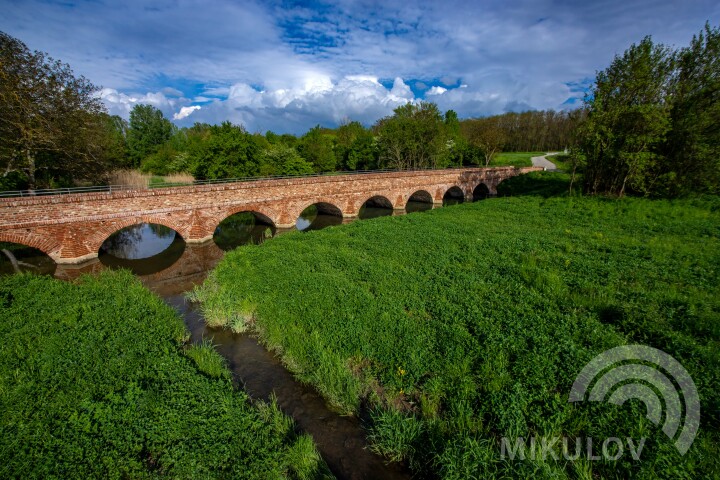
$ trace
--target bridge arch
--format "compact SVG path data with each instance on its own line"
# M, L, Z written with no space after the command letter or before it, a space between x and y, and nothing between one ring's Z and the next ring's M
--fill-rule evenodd
M295 227L299 230L303 231L308 230L313 230L323 228L326 226L338 225L342 223L343 216L343 210L330 201L316 201L306 206L296 213L295 218ZM326 220L321 226L317 221L320 216ZM309 211L314 208L314 212ZM309 216L304 217L304 213Z
M442 198L443 206L459 204L464 202L465 198L465 194L460 186L455 185L448 188L445 191Z
M358 212L358 218L363 219L373 218L381 216L391 216L393 213L394 207L392 202L386 196L380 195L373 195L364 202Z
M473 190L472 197L473 201L484 200L490 196L490 188L486 184L481 182Z
M227 251L249 243L258 244L275 235L277 229L275 223L272 218L262 213L255 210L236 208L237 211L226 216L215 226L212 234L214 242L220 249Z
M422 189L413 191L405 196L406 199L404 207L407 213L412 213L412 212L429 210L433 208L434 201L432 195L427 190Z
M188 226L175 222L172 218L150 215L151 216L142 215L135 217L128 217L112 221L100 222L97 228L84 242L90 251L97 253L107 238L108 238L114 233L122 229L127 227L144 223L162 225L175 231L184 240L188 238Z
M262 220L274 226L278 225L279 214L275 209L262 205L246 205L238 205L226 209L220 214L214 217L214 228L227 218L238 213L250 212Z
M6 232L0 231L0 242L5 242L18 244L37 249L55 260L58 255L61 248L60 240L30 232L21 233L15 232Z
M328 197L316 197L300 203L295 204L292 208L288 208L287 213L293 222L298 218L303 211L312 206L316 206L320 205L320 209L325 213L332 215L343 217L346 213L343 207L347 207L346 202L336 198Z

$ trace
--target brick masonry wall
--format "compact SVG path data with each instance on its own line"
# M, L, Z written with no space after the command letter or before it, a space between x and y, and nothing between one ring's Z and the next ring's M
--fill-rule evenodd
M499 183L513 176L540 169L533 167L522 168L501 167L497 168L476 168L346 175L251 181L234 183L172 188L0 199L0 241L20 243L37 248L51 256L57 263L77 263L96 257L99 248L107 237L121 228L143 222L161 224L174 229L189 243L211 240L216 226L228 216L243 211L254 211L266 216L279 228L292 227L303 209L315 203L325 202L336 206L346 218L356 216L364 202L374 196L384 196L397 209L403 209L413 193L421 190L429 193L435 203L440 203L446 191L454 186L460 187L467 199L472 199L473 190L482 183L494 194Z

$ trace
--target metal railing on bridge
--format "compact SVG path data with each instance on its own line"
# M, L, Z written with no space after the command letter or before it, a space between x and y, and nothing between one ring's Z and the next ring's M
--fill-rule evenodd
M265 176L266 177L246 177L205 180L197 180L190 182L154 183L149 180L145 186L131 185L108 185L28 190L0 191L0 198L5 198L39 196L85 193L108 193L132 190L149 190L178 187L209 185L267 180L290 179L322 177L345 175L363 175L379 173L428 171L441 169L426 168L424 169L392 169L370 170L340 171L310 174ZM461 167L449 167L441 170L462 170L470 168L476 168L480 166L472 165Z

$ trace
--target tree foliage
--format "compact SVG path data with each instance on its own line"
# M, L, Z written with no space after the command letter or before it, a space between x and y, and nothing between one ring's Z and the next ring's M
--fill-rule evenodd
M172 138L175 128L169 120L165 118L160 110L150 105L138 104L133 107L130 113L130 119L127 139L130 158L134 166L140 166L141 162L147 157L155 153L167 142Z
M314 171L313 165L301 157L296 149L280 144L271 145L261 153L260 176L283 175L299 175L312 174Z
M100 181L107 172L108 166L105 156L105 148L109 142L107 124L103 117L104 107L97 95L98 88L83 77L75 76L69 65L52 59L42 52L30 51L24 43L0 31L0 165L3 171L3 177L14 175L31 189L41 186L50 186L59 181L79 180Z
M234 125L229 122L224 122L218 126L209 126L201 141L193 143L188 153L192 172L196 179L207 179L234 178L255 176L259 174L259 161L261 150L256 138L250 134L241 126Z
M693 38L689 47L682 49L677 56L675 84L673 86L673 103L670 116L671 130L668 139L666 158L668 175L664 179L663 191L670 195L681 195L696 191L720 194L720 28L711 28L707 23L705 29Z
M103 121L106 132L107 144L106 143L105 155L110 166L119 167L129 167L128 149L127 142L127 134L129 126L127 121L116 115L110 115L103 113L101 117Z
M333 149L333 143L331 137L324 134L321 127L318 125L311 129L299 139L298 151L303 158L312 164L316 172L329 172L336 170L336 158Z
M466 139L470 141L469 135L473 134L476 129L483 127L498 129L502 132L502 150L508 152L522 152L562 150L571 145L573 132L581 119L583 109L564 111L555 111L551 110L543 111L510 112L498 115L477 119L466 119L461 121L461 130Z
M369 170L376 169L378 164L378 157L377 144L371 131L365 128L360 122L355 121L342 124L337 130L335 149L338 165L343 170Z
M487 118L468 120L462 124L462 130L469 144L475 147L481 151L484 158L484 165L488 166L496 154L502 150L507 140L507 136L504 130L499 126L498 117L491 117Z
M584 162L585 190L590 193L608 193L622 196L626 193L660 196L675 196L693 193L718 193L720 182L720 130L717 126L720 121L720 31L706 24L704 31L694 37L689 47L676 50L654 43L647 37L615 58L608 68L598 73L595 85L586 101L588 117L579 133L578 157Z
M617 56L606 70L598 73L589 106L588 120L584 126L583 148L587 156L586 177L586 190L592 193L614 193L622 195L629 189L643 194L652 190L658 166L662 161L665 137L670 128L670 108L667 101L674 62L672 51L664 46L654 44L647 36L637 45L633 45L621 56Z
M397 107L394 111L394 115L379 120L374 128L378 141L380 168L408 169L429 168L440 168L447 166L449 159L447 142L449 137L443 118L436 104L428 102L421 102L417 104L410 103Z
M448 160L449 165L458 166L474 163L474 154L472 146L467 139L462 133L461 123L457 114L454 110L449 110L445 113L444 122L448 138Z

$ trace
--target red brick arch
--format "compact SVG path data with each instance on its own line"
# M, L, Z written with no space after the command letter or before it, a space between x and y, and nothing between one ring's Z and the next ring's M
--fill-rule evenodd
M467 199L467 187L464 188L464 186L459 184L454 184L456 185L448 185L441 189L442 194L440 196L440 200L442 200L449 190L453 189L454 188L458 188L463 194L465 199L466 197ZM472 195L472 190L471 193Z
M471 191L470 195L474 200L475 191L482 186L484 186L487 190L487 194L490 195L494 194L494 192L492 188L488 183L489 182L481 181L474 186Z
M280 215L276 210L267 206L243 205L235 206L225 209L221 214L214 217L215 221L215 228L225 219L237 213L247 212L260 215L266 218L272 222L273 226L277 225Z
M35 248L52 257L60 250L61 242L57 239L49 236L45 236L30 232L23 233L15 232L0 231L0 242L6 242L24 245L30 247Z
M393 208L402 208L402 205L399 206L397 205L398 195L396 192L387 192L377 191L379 192L374 192L368 195L363 195L364 199L360 202L358 206L358 210L364 203L373 198L378 197L383 198L389 202Z
M134 217L126 217L111 221L99 222L94 232L87 236L83 242L87 247L90 252L97 252L108 237L119 230L126 227L143 223L152 223L162 225L172 229L178 233L184 239L188 239L188 226L182 224L167 216L157 215L142 215Z
M431 192L432 189L420 188L411 188L413 189L408 189L403 192L402 196L403 202L400 208L406 208L409 201L413 194L417 193L422 192L426 193L430 199L431 204L435 201Z
M338 209L343 215L348 214L347 209L348 200L340 197L320 197L318 198L313 198L298 204L299 205L288 209L288 214L292 221L294 223L303 211L308 207L319 203L323 203L331 205Z

